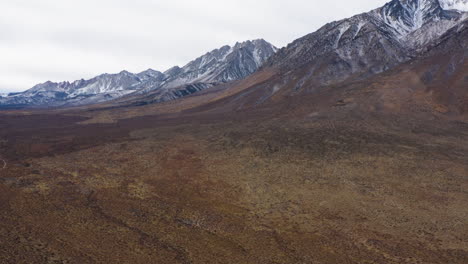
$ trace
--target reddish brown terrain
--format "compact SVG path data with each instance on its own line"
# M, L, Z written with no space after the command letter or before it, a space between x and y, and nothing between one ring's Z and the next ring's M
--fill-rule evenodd
M383 73L366 79L356 79L325 86L307 82L298 84L305 73L303 68L286 73L274 67L265 68L244 80L212 88L177 101L137 106L144 98L132 98L93 107L44 111L12 111L0 113L0 158L6 162L4 170L0 160L0 263L243 263L388 264L468 264L468 98L467 27L426 51L422 56Z

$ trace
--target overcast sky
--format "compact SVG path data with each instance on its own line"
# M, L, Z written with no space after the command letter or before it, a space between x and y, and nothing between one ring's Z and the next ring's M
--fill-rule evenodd
M83 78L90 78L102 73L115 73L125 69L132 72L138 72L151 68L162 71L176 65L182 66L193 59L213 49L245 40L263 38L278 47L283 47L297 38L314 31L326 23L377 8L389 0L187 0L10 0L0 0L0 92L21 91L48 80L55 81L71 81Z

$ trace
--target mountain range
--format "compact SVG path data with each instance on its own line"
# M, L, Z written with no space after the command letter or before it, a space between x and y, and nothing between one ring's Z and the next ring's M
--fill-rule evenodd
M297 83L295 89L299 89L305 84L319 86L342 82L349 79L362 79L385 71L416 57L428 45L446 32L466 19L467 0L393 0L380 8L342 20L329 23L315 32L294 41L286 47L279 50L271 44L263 40L248 41L230 46L223 46L196 59L181 68L176 66L164 72L149 69L137 74L124 71L117 74L102 74L92 79L58 83L50 82L39 84L24 92L0 96L0 105L4 108L39 107L60 107L95 104L122 98L146 97L145 102L157 103L177 99L225 83L245 78L262 67L271 67L286 74L286 79L295 69L304 72Z
M446 40L459 37L467 22L468 16L462 7L468 5L466 1L410 0L394 0L379 8L342 20L329 23L316 31L297 40L276 52L254 73L241 82L229 82L215 89L208 89L197 98L199 105L218 99L225 111L256 107L273 102L272 107L284 98L300 95L334 94L337 87L358 82L362 86L368 86L367 82L372 82L404 67L420 80L415 89L428 96L424 96L424 102L413 101L414 104L430 104L439 110L444 109L452 113L464 113L463 99L467 94L462 87L466 86L465 65L466 52L462 49L463 43L452 41L445 51L438 49L438 54L444 52L451 55L435 61L436 55L432 56L433 62L423 58ZM111 103L112 107L134 105L143 105L158 102L159 93L154 94L150 93L130 98L125 97ZM388 96L361 103L368 106L375 104L374 109L383 109L382 105L400 105L409 100L397 97L401 102L397 102L394 95ZM401 85L384 92L398 91L409 84L397 82ZM413 65L420 65L416 74ZM405 75L400 72L392 77L398 80L397 74ZM385 101L394 96L392 103ZM222 100L225 96L229 96L230 102L226 102L227 98Z
M260 39L235 44L234 46L224 46L208 53L198 58L181 68L176 66L162 73L151 69L136 74L125 71L115 74L103 74L89 80L79 80L72 82L63 82L57 83L49 81L35 86L25 92L9 94L9 96L0 97L0 106L13 108L18 107L60 107L93 104L100 103L133 94L143 94L157 90L161 95L156 101L160 102L174 99L223 83L244 78L254 72L272 55L276 52L277 48L264 40Z

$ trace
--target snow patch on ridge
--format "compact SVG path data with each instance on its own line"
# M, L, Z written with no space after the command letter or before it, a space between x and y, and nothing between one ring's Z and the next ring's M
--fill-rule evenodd
M358 35L363 27L367 24L365 21L360 21L357 26L357 27L356 31L353 37L354 40Z
M468 0L439 0L439 2L442 8L446 10L458 10L468 12Z
M345 24L345 25L339 28L339 33L336 40L334 47L337 48L339 47L339 43L343 35L343 34L347 32L351 26L349 24Z

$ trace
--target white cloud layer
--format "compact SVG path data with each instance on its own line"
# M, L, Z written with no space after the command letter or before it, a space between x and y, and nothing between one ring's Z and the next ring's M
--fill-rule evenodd
M195 58L213 49L229 44L250 39L263 38L277 46L281 47L306 34L315 31L326 23L371 10L384 4L387 0L254 0L216 0L173 0L169 1L149 0L0 0L0 92L22 91L47 80L60 81L94 77L101 73L119 72L123 70L138 72L151 68L163 71L174 65L183 65Z

